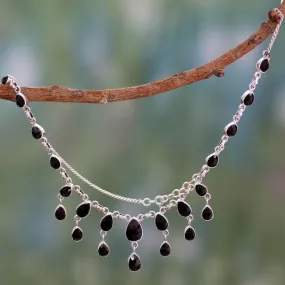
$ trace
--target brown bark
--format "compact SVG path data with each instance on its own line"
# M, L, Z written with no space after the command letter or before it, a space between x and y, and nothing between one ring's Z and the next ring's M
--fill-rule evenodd
M49 87L22 87L22 91L30 102L35 101L71 102L84 103L95 103L99 104L141 98L151 96L172 90L212 77L213 75L220 77L224 75L224 69L228 66L242 57L254 49L268 38L273 32L277 24L276 12L273 10L269 12L269 19L263 23L259 29L243 42L234 48L226 52L216 59L202 66L186 71L182 72L160 80L138 86L116 89L94 90L76 90L57 86ZM8 86L4 85L0 85L0 99L14 101L14 91ZM283 1L278 9L285 15L285 1Z

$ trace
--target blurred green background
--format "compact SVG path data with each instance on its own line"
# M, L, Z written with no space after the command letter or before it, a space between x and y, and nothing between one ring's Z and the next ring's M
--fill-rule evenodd
M73 226L72 217L79 200L75 195L63 202L69 211L68 220L61 222L54 220L54 210L58 203L57 194L63 183L59 175L49 167L47 154L39 143L32 138L29 124L20 109L10 102L0 101L0 143L1 194L0 205L0 285L20 284L24 285L159 284L232 285L236 284L265 285L285 285L285 224L284 220L285 180L284 146L285 142L285 106L284 63L285 27L283 27L273 49L270 72L264 75L256 91L256 102L242 118L237 136L229 142L221 156L219 167L209 173L204 181L212 194L211 204L215 212L215 219L207 224L199 217L205 201L193 193L187 200L193 208L195 218L193 225L197 232L197 239L190 243L184 240L185 221L174 210L169 213L171 256L163 259L158 253L162 237L150 220L144 223L144 238L140 243L138 252L142 260L142 269L136 274L128 271L127 259L132 250L125 236L125 223L119 220L106 239L112 250L109 258L102 260L97 254L97 247L100 240L99 229L100 214L94 213L80 224L86 236L81 243L74 243L69 235ZM131 86L148 82L204 64L238 44L258 28L270 9L277 7L281 1L257 0L245 1L207 0L115 0L80 1L68 0L2 0L0 11L0 74L13 74L21 86L42 86L57 85L81 89L99 89ZM224 127L230 120L255 71L255 64L267 46L267 42L225 70L225 77L211 79L151 98L101 105L62 103L31 103L39 123L43 125L51 141L61 155L80 172L103 188L119 194L134 197L146 197L169 193L197 172L222 135ZM111 208L135 214L144 209L112 200L81 184L82 188L94 199Z

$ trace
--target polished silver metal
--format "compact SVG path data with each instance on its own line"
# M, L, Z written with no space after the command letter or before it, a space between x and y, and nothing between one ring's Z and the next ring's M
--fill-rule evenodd
M81 220L81 218L79 216L75 215L74 217L74 221L76 225L77 227L78 225Z
M58 193L57 197L60 202L62 202L64 199L64 197L59 194Z
M192 225L191 224L194 219L194 216L191 214L187 217L188 225Z
M108 248L108 252L107 255L100 255L100 256L105 258L109 256L110 252L110 249L108 245L105 241L103 237L103 240L99 243L97 251L98 250L99 252L99 248L103 245L104 245Z
M131 242L132 250L133 248L133 253L135 253L137 248L138 248L138 243L136 240L135 242Z
M33 124L32 128L35 127L39 129L41 133L41 137L38 139L40 139L45 136L45 131L43 127L36 123L37 124Z
M103 242L105 238L105 237L107 234L107 232L102 230L101 229L100 234L101 235Z
M164 240L167 241L167 237L169 236L169 230L164 230L166 231L163 231Z

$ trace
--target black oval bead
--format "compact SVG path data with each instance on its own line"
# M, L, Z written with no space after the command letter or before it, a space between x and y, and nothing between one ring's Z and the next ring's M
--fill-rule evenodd
M245 104L243 105L249 106L253 104L255 97L254 98L254 93L249 91L245 92L241 98L241 102Z
M196 235L195 230L190 226L186 228L184 234L186 240L190 241L194 240L194 239Z
M60 194L61 196L66 198L70 196L72 192L71 187L72 186L66 185L64 186L60 189Z
M188 217L191 213L192 211L190 205L183 201L178 201L177 205L177 209L179 214L184 217Z
M53 154L50 158L50 163L51 167L55 169L59 169L61 165L60 161L58 157L54 155Z
M155 224L158 230L163 231L165 231L168 227L169 223L168 225L168 221L167 219L163 214L157 213L155 217Z
M15 100L16 100L16 105L21 108L25 106L26 104L26 100L25 96L21 93L17 93Z
M76 228L75 226L72 232L72 239L77 242L81 241L83 238L83 232L80 227L76 226Z
M237 124L233 123L228 124L225 128L225 134L229 136L230 137L231 137L235 136L238 130L238 128Z
M98 247L98 254L103 257L104 257L108 256L110 251L108 246L105 242L101 242Z
M82 203L77 207L76 212L77 216L81 217L79 218L84 218L88 216L90 212L91 208L91 203L89 202L84 202Z
M134 218L129 222L129 223L126 230L126 236L128 240L132 241L136 241L140 240L143 234L143 231L141 226L139 222Z
M196 192L199 196L204 196L206 195L208 191L206 186L202 184L196 184L195 188Z
M206 205L202 211L202 218L207 221L213 220L212 219L214 215L213 211L211 207L207 205L207 207Z
M265 58L263 58L259 60L257 64L257 66L262 73L264 73L268 71L270 63L269 65L269 59Z
M108 231L112 229L113 223L113 218L111 214L108 214L102 218L100 224L102 230L104 231Z
M58 206L55 211L55 215L56 219L60 220L64 220L66 216L66 211L63 205L58 205Z
M210 155L206 158L206 162L209 167L213 168L217 166L219 161L219 157L216 154L212 154Z
M132 271L138 271L141 267L141 262L139 257L136 253L132 253L130 257L129 258L128 262L129 268Z
M4 76L1 81L2 84L6 84L8 80L9 77L8 76Z
M36 139L38 140L39 139L42 137L44 132L43 133L43 128L37 124L36 124L32 126L32 136Z
M171 248L168 242L166 241L164 241L161 246L160 249L160 254L163 256L168 256L170 254L171 250Z

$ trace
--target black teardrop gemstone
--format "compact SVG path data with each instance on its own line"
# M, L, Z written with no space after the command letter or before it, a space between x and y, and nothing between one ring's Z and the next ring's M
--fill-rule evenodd
M129 268L132 271L138 271L141 267L141 262L139 256L137 254L133 253L129 258L128 262Z
M61 196L66 198L70 196L72 192L71 187L72 186L66 185L64 186L60 189L60 194Z
M196 184L195 188L196 192L199 196L205 196L208 191L207 192L207 187L205 185L201 184Z
M163 256L168 256L170 254L171 250L171 248L168 242L166 241L164 241L161 246L160 249L160 254Z
M90 212L91 208L91 206L90 202L84 202L82 203L78 206L76 210L76 214L81 218L84 218L88 216Z
M168 225L168 221L167 219L163 214L157 213L155 217L155 224L158 230L163 231L165 231L168 227L169 223Z
M63 205L58 205L58 206L55 211L55 215L56 219L60 220L64 220L66 216L66 211Z
M126 236L128 240L132 241L136 241L140 240L143 234L143 231L141 226L139 222L134 218L129 222L129 223L126 230Z
M269 67L269 60L267 59L262 58L258 63L259 68L261 72L266 73L264 72L268 71Z
M43 131L42 127L37 124L36 124L32 126L32 136L36 139L38 140L39 139L43 136Z
M182 201L178 201L177 205L177 209L179 214L184 217L188 217L191 213L192 212L191 208L186 202Z
M1 82L2 84L6 84L8 80L8 78L10 77L6 76L2 78Z
M54 155L53 154L50 158L50 163L51 167L55 169L59 169L61 165L60 161L58 157Z
M25 106L26 102L25 96L21 93L18 93L16 96L15 101L16 99L16 105L21 108Z
M108 246L105 242L101 242L99 245L98 250L98 254L103 257L104 257L108 256L110 251Z
M190 241L194 240L194 239L196 235L195 230L190 226L186 228L184 234L186 240Z
M209 167L213 168L217 166L219 159L219 158L216 154L212 154L210 155L206 158L206 162Z
M245 92L241 98L241 102L245 104L243 105L249 106L253 104L254 100L255 96L254 98L254 93L253 93L249 91Z
M83 237L83 233L81 229L81 227L80 229L77 225L76 228L75 226L72 232L72 239L77 242L81 241Z
M113 218L111 214L108 214L102 218L100 224L102 230L104 231L108 231L112 229L113 223Z
M238 126L234 123L232 123L228 124L225 128L225 134L229 136L230 137L231 137L235 136L238 130Z
M209 206L205 206L203 210L202 211L202 218L207 221L209 221L213 218L214 214L212 208Z

